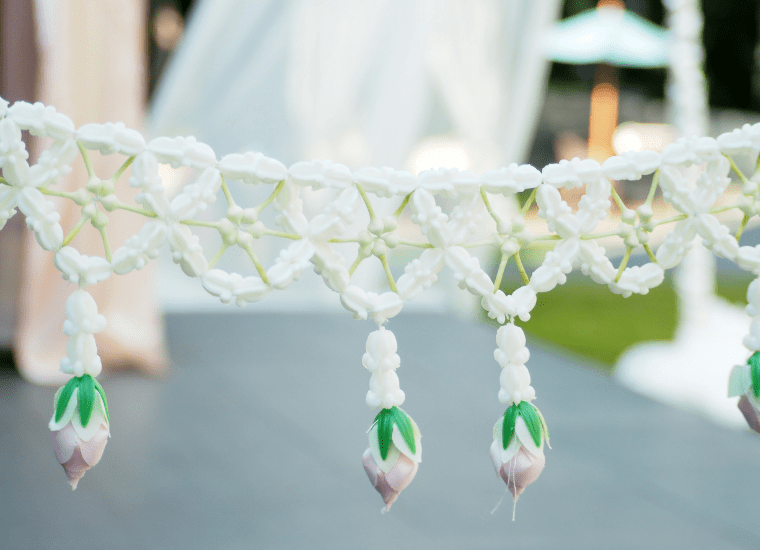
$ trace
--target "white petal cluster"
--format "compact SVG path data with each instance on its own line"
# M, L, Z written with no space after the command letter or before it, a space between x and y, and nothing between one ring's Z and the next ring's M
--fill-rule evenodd
M88 256L80 254L77 250L70 246L66 246L59 250L54 257L53 263L62 273L64 279L81 286L95 284L108 278L111 273L111 264L104 258L96 256Z
M96 302L90 294L83 290L79 289L68 298L66 305L67 318L63 326L63 331L69 338L67 349L67 357L60 360L60 370L67 374L72 374L79 377L85 374L95 377L99 375L102 369L102 364L98 354L94 335L106 328L106 320L104 316L98 313Z
M400 365L400 358L397 353L397 344L395 336L392 332L383 327L369 334L366 344L366 352L362 359L363 366L371 373L370 388L366 396L366 405L372 409L380 407L389 408L402 405L405 398L404 392L399 388L399 380L395 371Z
M367 319L368 316L379 325L383 324L387 320L397 315L401 310L403 306L403 301L397 293L393 292L386 292L381 294L365 291L357 285L348 285L340 295L341 302L346 309L350 312L355 319L359 320Z
M494 358L502 368L500 379L501 388L498 395L499 401L505 405L518 404L522 401L532 401L536 397L534 388L530 384L530 375L526 365L530 355L523 330L510 322L498 329L496 337L497 347L494 353Z
M752 352L760 351L760 279L755 279L749 284L747 292L747 298L748 304L745 309L747 314L752 318L749 334L745 336L743 343Z
M101 154L106 155L117 153L130 157L136 156L146 151L146 143L144 137L135 130L126 128L124 124L120 123L86 124L78 129L76 135L77 140L88 150L98 150Z

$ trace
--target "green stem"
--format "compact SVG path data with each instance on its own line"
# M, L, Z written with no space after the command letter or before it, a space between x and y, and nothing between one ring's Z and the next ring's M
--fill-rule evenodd
M398 218L401 214L409 202L412 195L412 193L408 193L410 194L406 195L401 204L393 214L394 217Z
M735 237L737 242L738 243L743 232L750 218L751 217L745 214L742 220L738 229Z
M486 208L491 217L493 218L497 225L501 222L500 218L497 215L493 210L487 197L487 193L483 187L480 187L480 194Z
M660 220L655 223L654 224L655 227L663 224L675 222L687 219L689 217L686 213L681 215L673 216L673 217Z
M351 277L358 266L366 257L367 256L362 255L361 252L360 252L356 259L349 269L349 274Z
M221 186L223 191L229 207L234 206L235 203L228 187L225 180L224 176L220 174L221 180Z
M659 169L655 171L652 179L652 183L648 194L645 203L647 205L651 205L655 196L657 187L658 187L660 178L660 171Z
M503 253L502 254L500 264L498 269L494 283L494 288L493 292L495 293L499 290L505 269L508 262L509 256Z
M632 249L631 247L626 247L626 252L623 258L619 267L616 275L615 282L617 283L621 277L630 257Z
M77 145L83 158L88 175L89 179L90 178L94 177L94 173L91 162L89 158L89 154L80 141L77 141Z
M107 235L105 226L98 227L99 232L103 241L105 256L109 264L112 260L112 254L111 249Z
M111 179L115 183L132 163L135 158L134 156L128 158L114 174Z
M255 266L261 278L264 283L269 284L269 281L266 273L257 256L252 248L247 246L243 248L247 253L251 259Z
M652 262L656 264L657 262L656 258L651 248L648 243L644 243L643 246L647 254Z
M204 227L213 228L218 230L220 226L218 222L202 221L200 220L188 219L180 222L181 224L191 226L197 226Z
M736 204L733 205L713 208L708 212L715 214L713 213L720 213L735 209L740 207Z
M591 240L615 236L619 236L619 233L616 231L610 231L610 232L594 234L582 235L580 237L581 240Z
M89 218L85 216L81 216L78 222L70 232L65 238L61 246L66 246L70 244L84 225L88 220Z
M728 160L730 164L731 168L739 178L742 183L746 183L748 180L746 177L738 167L730 156L723 154ZM758 160L760 160L760 156L759 158Z
M619 195L612 184L610 185L611 193L611 194L622 214L624 212L628 209L627 208Z
M334 238L327 241L329 243L339 244L350 243L355 243L359 242L357 238Z
M524 283L526 285L530 284L530 280L521 261L519 249L513 256Z
M50 196L55 196L69 199L74 200L75 192L69 192L49 189L49 188L40 187L38 189L42 194Z
M411 241L401 240L400 239L398 245L402 245L420 248L434 248L433 244L428 243Z
M0 183L3 184L8 184L7 180L3 177L0 177Z
M257 215L261 213L266 207L272 203L283 189L285 184L285 180L281 180L277 185L273 191L268 198L254 209Z
M370 222L376 219L375 214L368 197L363 189L359 184L355 184L357 189L359 192L363 200L368 211L370 218Z
M264 233L266 235L280 237L289 239L294 240L301 240L302 236L295 234L289 233L273 230L266 229ZM355 242L357 241L352 241Z
M535 187L529 196L526 202L523 206L520 211L521 215L525 215L529 209L535 199L537 193L538 187Z
M382 264L391 289L393 292L397 293L398 291L388 263L386 254L382 254L379 258Z
M128 211L152 218L157 218L158 216L156 213L137 207L129 205L125 203L119 202L116 206L116 208Z
M225 251L228 249L230 245L225 242L222 245L215 255L209 263L209 269L212 269L218 262L221 258Z

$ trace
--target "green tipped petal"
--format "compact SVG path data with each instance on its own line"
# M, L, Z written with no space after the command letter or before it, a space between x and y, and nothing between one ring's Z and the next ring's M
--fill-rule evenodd
M506 450L515 432L515 426L518 416L522 417L527 427L533 441L537 447L541 447L542 435L548 439L548 430L540 411L530 403L522 400L519 404L513 404L505 411L502 429L502 448Z
M750 372L752 381L752 385L753 393L755 397L760 399L760 351L754 353L748 360L747 362L750 366Z

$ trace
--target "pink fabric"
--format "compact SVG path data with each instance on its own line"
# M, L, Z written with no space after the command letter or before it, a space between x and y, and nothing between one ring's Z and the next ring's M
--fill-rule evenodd
M406 488L416 475L418 468L418 464L401 453L396 463L387 474L382 471L377 464L369 448L364 453L362 457L364 468L372 484L381 495L386 506L385 510L390 510L391 505L394 503L401 491Z
M72 489L76 489L78 482L89 468L97 464L101 458L109 436L109 428L103 423L98 430L90 440L85 442L77 435L70 422L60 430L52 431L54 453L64 469L71 485Z
M750 400L746 395L742 395L737 405L744 416L750 428L760 434L760 414Z
M39 99L72 119L77 127L88 123L123 122L129 128L139 128L144 118L144 73L145 0L58 0L52 3L50 38L40 44ZM59 372L59 360L67 355L68 338L62 333L66 300L76 286L63 280L52 262L52 254L39 248L31 231L26 230L22 258L3 256L3 264L23 260L14 341L15 358L21 375L33 383L56 385L64 384L71 376ZM163 347L163 327L156 297L154 275L155 261L142 269L123 277L116 275L88 288L108 322L107 329L95 336L104 371L135 367L152 375L164 376L168 367ZM109 215L107 231L111 250L115 251L140 230L146 218L129 212L115 211ZM104 257L105 251L101 236L90 224L86 224L71 244L81 253ZM66 199L48 197L57 207L65 236L80 219L81 207ZM96 176L109 178L126 159L120 155L103 156L93 151L90 157ZM69 192L83 188L88 179L82 158L76 158L72 170L55 189ZM137 191L126 183L131 173L129 168L116 185L122 201L132 204ZM30 155L34 157L40 152L37 147Z
M518 452L512 459L502 465L492 453L492 458L497 469L497 474L506 484L514 499L516 500L528 485L535 481L541 473L545 465L545 457L542 455L537 457L528 452L525 448L521 448Z

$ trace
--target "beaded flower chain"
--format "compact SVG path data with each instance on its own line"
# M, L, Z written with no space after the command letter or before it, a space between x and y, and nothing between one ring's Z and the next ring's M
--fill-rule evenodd
M488 315L503 325L496 333L495 359L502 368L498 398L507 409L495 426L491 451L494 467L516 499L544 468L544 443L549 436L544 418L532 402L536 397L526 365L529 355L523 331L514 320L528 321L539 292L549 292L575 268L619 295L644 294L663 281L665 271L678 265L698 235L712 252L760 276L760 246L739 246L743 228L758 212L760 169L747 178L731 157L760 154L760 124L737 129L716 138L683 138L658 152L628 152L600 164L592 160L565 160L542 169L516 164L481 174L445 168L414 174L389 168L366 168L355 171L328 161L299 162L289 167L259 153L229 154L218 160L212 148L190 137L158 138L146 143L141 134L120 124L86 124L77 130L69 118L42 104L0 102L0 227L20 209L41 247L54 253L54 263L64 278L80 287L68 299L63 330L71 339L60 369L74 377L57 393L51 423L56 453L73 486L99 460L109 436L109 414L104 390L94 378L102 371L94 335L107 324L86 288L110 277L143 268L166 245L186 276L195 277L210 295L239 306L264 299L271 290L284 290L311 266L355 319L372 318L380 328L368 336L363 364L371 373L367 406L381 409L369 433L369 446L363 457L364 468L388 508L415 475L421 458L420 429L401 407L405 398L395 371L400 364L395 335L383 325L438 280L437 273L448 267L461 288L477 296ZM760 432L760 360L757 353L731 374L731 394L743 396L739 404L751 426ZM147 218L138 232L112 253L107 234L108 213L121 209ZM610 181L637 180L653 175L647 199L634 211L626 207ZM159 175L159 164L195 168L197 177L171 199ZM353 275L359 263L375 256L387 276L388 290L364 288ZM748 313L754 317L745 344L751 353L760 351L760 283L754 281L748 291ZM103 235L104 256L84 256L72 245L79 230L89 222ZM231 180L268 189L268 198L256 205L237 205L227 185ZM230 247L240 247L251 260L251 274L228 273L214 266ZM70 198L82 209L79 221L65 237L57 210L47 196ZM80 154L90 175L85 187L72 192L55 189ZM125 158L121 168L106 180L93 173L88 154L94 151ZM519 269L524 285L508 296L498 287L510 257ZM53 141L30 167L21 130ZM502 258L493 280L469 250L485 247ZM521 252L536 246L551 248L540 266L529 275L521 261ZM398 249L421 251L396 280L388 258ZM303 212L302 188L320 190L325 206L310 218ZM599 245L599 238L620 238L626 252L616 268ZM257 245L263 238L282 246L278 257L267 269L256 254ZM222 246L209 255L194 232L201 227L219 232ZM226 204L226 216L213 222L198 217L221 193ZM526 227L524 217L535 201L547 229L539 235ZM659 187L663 200L678 213L655 220L652 205ZM742 212L742 222L734 234L715 215L732 210ZM602 221L610 218L611 198L619 208L620 222L613 231L596 231ZM586 188L575 212L562 198L560 189ZM642 247L651 261L642 266L626 267L632 251ZM139 190L133 205L121 201L115 193L127 185ZM660 226L669 230L655 252L649 245L650 234ZM269 206L276 212L275 228L259 219ZM523 192L530 192L519 210L506 208ZM741 185L727 194L732 169ZM347 242L355 246L351 257L344 256Z

